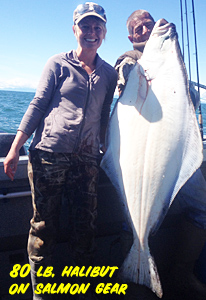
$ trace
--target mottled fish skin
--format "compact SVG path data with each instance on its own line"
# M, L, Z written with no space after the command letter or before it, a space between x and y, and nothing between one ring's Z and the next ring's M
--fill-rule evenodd
M202 162L202 142L193 105L189 93L189 86L186 71L182 58L177 36L174 25L169 23L161 25L163 21L159 20L156 24L146 45L143 55L131 72L124 92L117 102L112 114L109 125L107 139L107 151L103 158L101 165L118 192L133 231L134 242L120 270L120 276L125 282L129 281L145 285L150 288L161 298L163 293L156 266L153 258L150 253L148 243L148 237L163 220L176 194L185 183L200 166Z

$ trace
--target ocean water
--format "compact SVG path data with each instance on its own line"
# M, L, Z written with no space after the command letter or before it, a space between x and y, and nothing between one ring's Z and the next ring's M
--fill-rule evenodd
M25 92L5 91L1 90L0 93L0 131L17 134L16 133L16 132L23 116L26 111L28 106L30 102L33 98L35 94L36 93L29 92ZM206 135L206 102L202 102L201 105L202 114L203 118L203 134ZM25 145L27 149L29 145L32 138L32 136L26 143ZM116 99L114 99L115 103Z
M3 91L0 91L0 131L4 132L17 134L16 133L19 125L23 116L27 109L29 104L33 98L35 94L36 93L26 92L5 91L1 90ZM27 149L28 149L32 136L26 143L25 145Z

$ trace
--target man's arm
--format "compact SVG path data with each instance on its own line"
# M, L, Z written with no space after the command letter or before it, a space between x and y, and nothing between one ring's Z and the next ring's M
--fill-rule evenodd
M130 57L126 57L121 61L118 60L115 66L116 71L118 72L118 77L117 86L118 88L119 96L121 95L126 85L130 71L131 71L136 63L136 60Z

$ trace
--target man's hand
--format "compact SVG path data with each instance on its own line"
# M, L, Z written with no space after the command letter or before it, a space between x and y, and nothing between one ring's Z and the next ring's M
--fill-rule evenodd
M169 22L167 21L166 20L162 18L161 20L160 18L160 25L158 26L163 26Z

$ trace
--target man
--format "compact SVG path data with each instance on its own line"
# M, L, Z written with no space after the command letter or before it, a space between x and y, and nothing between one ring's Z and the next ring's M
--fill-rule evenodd
M118 85L119 95L123 91L127 81L129 73L138 59L141 57L146 43L148 39L155 24L155 22L151 15L147 11L143 10L137 10L131 14L127 21L127 26L129 34L128 38L133 45L134 50L128 51L119 57L115 65L115 67L118 72L119 77L118 80Z
M177 197L184 213L176 257L174 266L169 277L173 288L173 292L178 296L183 296L188 298L186 299L205 299L206 295L206 286L197 279L193 272L196 260L197 260L206 241L206 183L200 169L198 169L182 188L178 194ZM115 67L118 72L118 83L119 96L123 93L130 72L136 62L142 55L146 43L149 38L155 23L153 18L146 10L137 10L131 14L127 21L127 26L129 34L128 38L133 45L134 50L127 52L120 56L115 65ZM166 20L162 19L162 24L167 24Z

